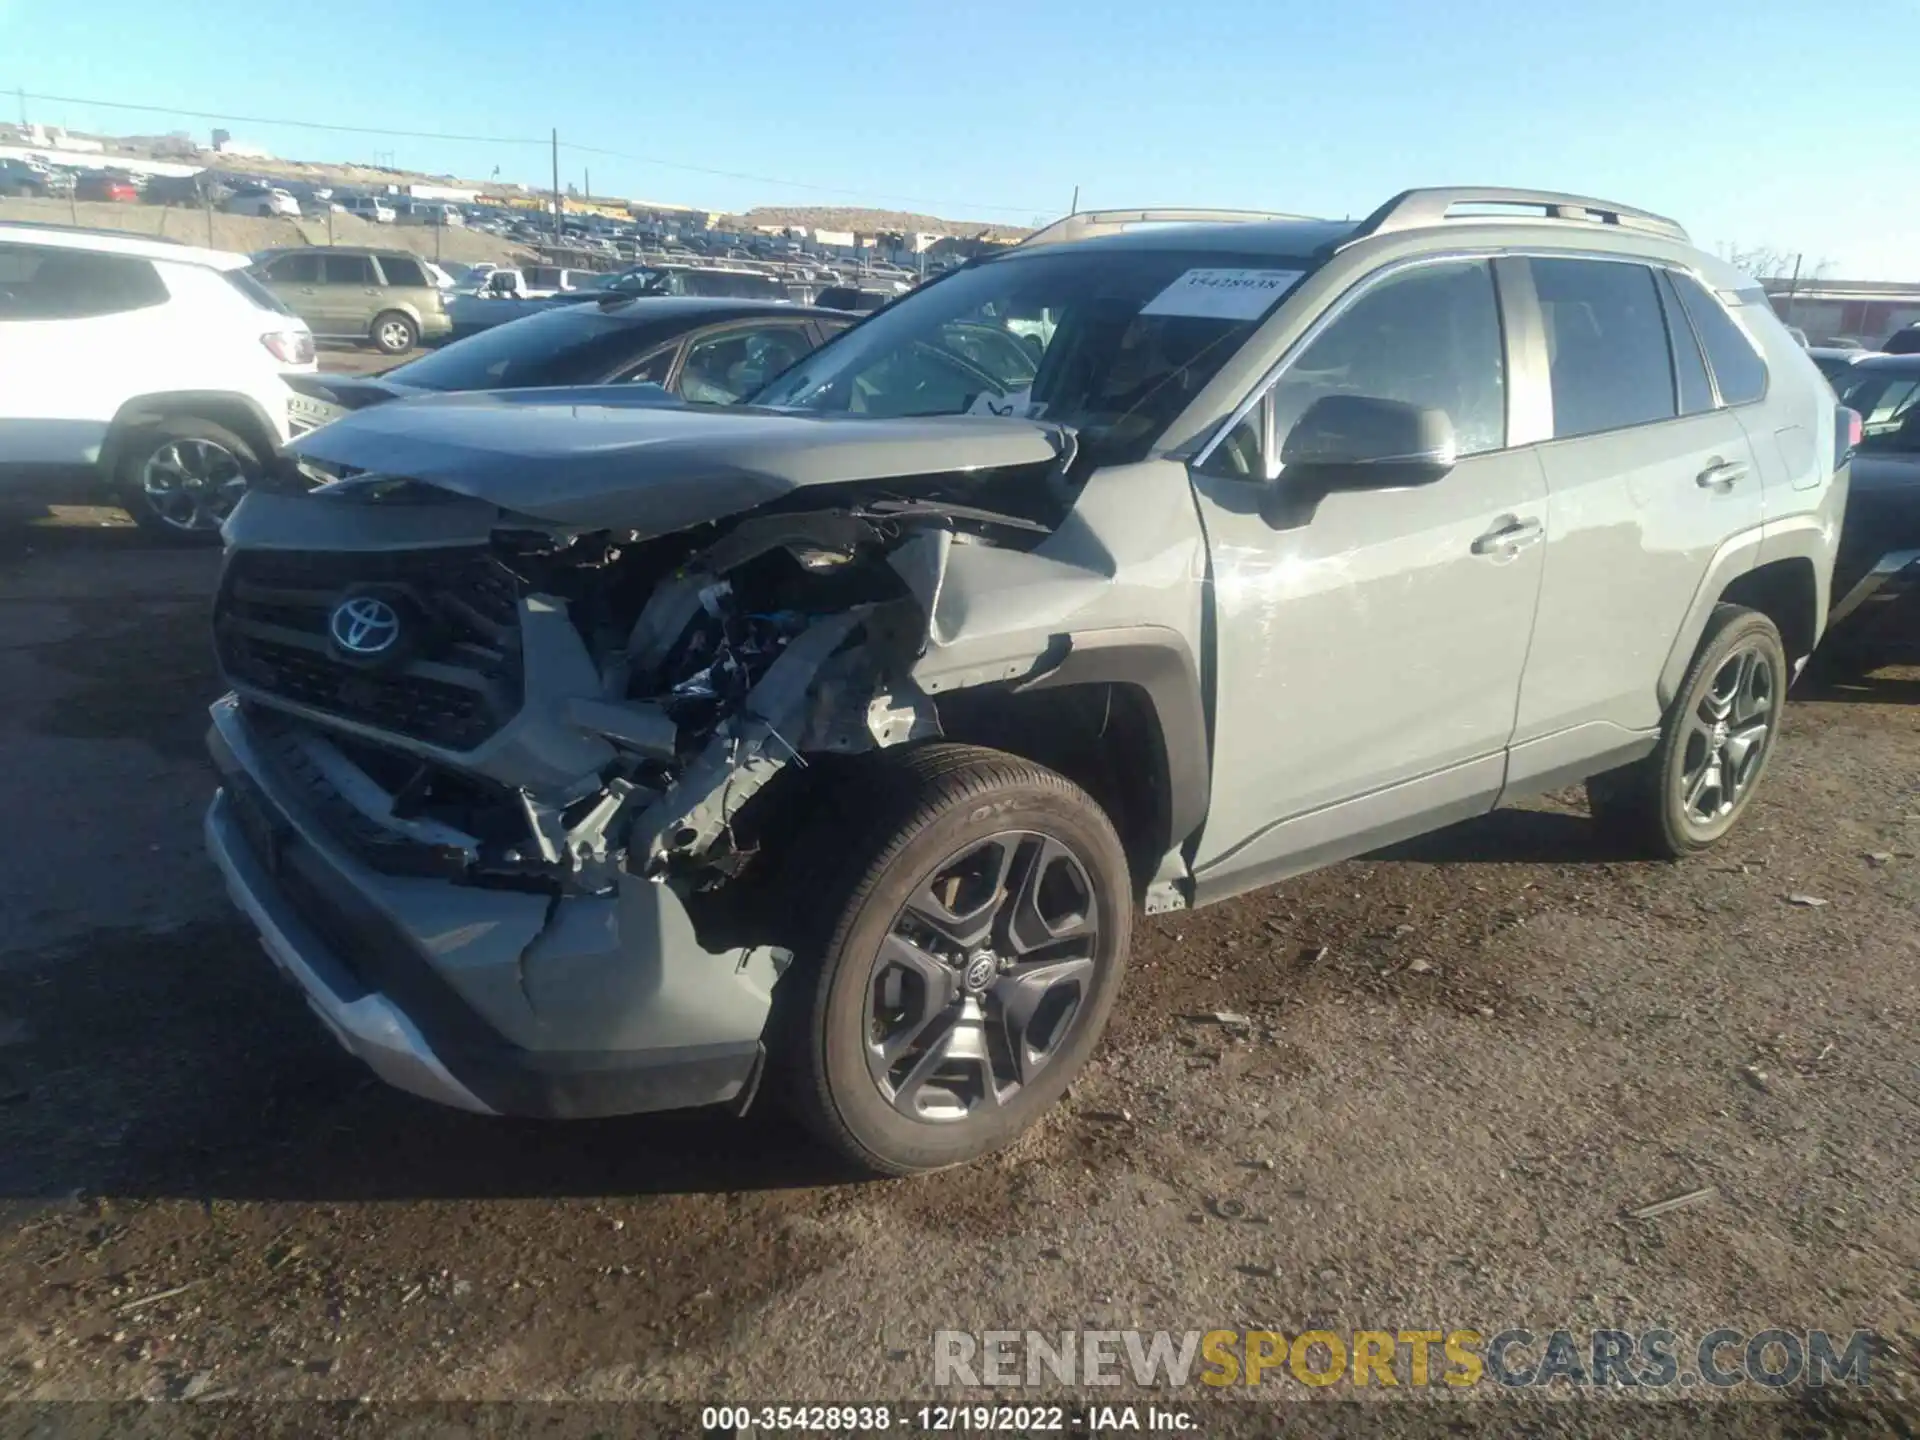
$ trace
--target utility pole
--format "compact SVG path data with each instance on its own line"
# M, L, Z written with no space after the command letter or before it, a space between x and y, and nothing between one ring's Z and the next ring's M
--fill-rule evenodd
M1076 184L1074 188L1070 209L1070 214L1077 214L1078 206L1079 186Z
M554 244L557 248L561 242L562 230L561 222L562 206L559 173L557 126L551 133L553 229Z
M591 205L592 197L590 169L583 169L583 193L586 203Z
M28 127L27 109L23 87L17 87L16 93L18 98L21 128L24 132Z

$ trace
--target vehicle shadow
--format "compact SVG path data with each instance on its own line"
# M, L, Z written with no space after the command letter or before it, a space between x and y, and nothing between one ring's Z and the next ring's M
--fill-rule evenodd
M1901 662L1887 665L1866 674L1811 673L1792 691L1792 699L1843 704L1920 704L1920 656L1910 662L1903 657Z
M0 960L0 1199L48 1199L80 1193L115 1197L324 1201L505 1198L727 1192L835 1184L861 1178L782 1113L772 1081L746 1118L717 1109L594 1121L539 1122L466 1115L391 1090L338 1049L239 922L221 920L161 935L104 930L56 953Z
M1591 864L1643 860L1647 858L1602 833L1587 815L1557 811L1502 809L1370 853L1369 860L1432 864Z

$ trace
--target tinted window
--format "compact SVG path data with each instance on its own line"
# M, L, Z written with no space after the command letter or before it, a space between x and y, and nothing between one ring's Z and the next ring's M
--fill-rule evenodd
M292 313L272 292L244 270L233 269L221 272L226 281L256 307L284 315Z
M546 310L481 331L386 373L398 382L446 391L594 383L604 380L630 358L660 340L660 327L621 322L589 304Z
M1675 417L1677 411L1672 361L1652 271L1642 265L1601 261L1534 259L1531 264L1548 343L1556 438L1587 434Z
M802 326L786 325L727 330L698 338L689 345L677 389L685 399L694 403L731 404L785 371L813 348Z
M1656 271L1674 360L1680 413L1684 415L1698 414L1714 408L1712 388L1693 327L1679 303L1673 288L1671 274Z
M1334 393L1388 399L1444 411L1452 421L1461 455L1499 449L1505 442L1505 396L1502 334L1491 271L1485 262L1453 262L1416 267L1370 288L1315 338L1290 366L1275 387L1276 436L1283 438L1314 401Z
M1767 389L1767 372L1764 363L1751 340L1715 297L1689 276L1676 275L1672 278L1704 347L1723 403L1734 406L1761 399Z
M379 264L389 286L402 287L427 287L429 283L420 265L414 260L402 258L381 257Z
M305 284L317 284L320 279L320 256L309 252L284 256L268 261L264 268L269 279L278 283Z
M650 383L664 386L671 372L673 360L678 351L678 345L670 345L647 357L630 371L615 377L623 383Z
M345 285L374 285L376 280L371 259L367 256L329 254L322 257L322 283Z
M1061 246L1008 255L963 270L901 298L821 350L758 398L758 404L883 417L969 413L1038 416L1078 429L1083 455L1107 464L1141 457L1240 347L1309 266L1304 260L1279 255ZM1031 388L1007 392L998 376L948 345L950 327L992 327L1013 336L1034 334L1040 341Z
M1874 371L1855 377L1842 392L1842 403L1862 416L1864 430L1863 449L1893 449L1890 443L1920 410L1920 375Z
M170 296L151 262L139 258L60 248L0 245L0 320L73 319L122 313L164 304Z

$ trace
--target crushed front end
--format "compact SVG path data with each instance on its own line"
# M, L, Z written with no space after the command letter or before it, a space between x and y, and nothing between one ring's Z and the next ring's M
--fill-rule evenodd
M1048 532L1040 521L901 493L830 487L662 534L540 519L426 483L358 477L307 495L255 492L235 513L213 621L219 661L233 692L213 706L209 743L222 781L205 820L208 848L271 954L343 1045L395 1086L480 1112L574 1118L749 1100L757 1083L775 984L792 959L762 838L806 808L807 775L844 756L937 734L939 714L909 673L926 644L928 598L955 543L1028 548Z

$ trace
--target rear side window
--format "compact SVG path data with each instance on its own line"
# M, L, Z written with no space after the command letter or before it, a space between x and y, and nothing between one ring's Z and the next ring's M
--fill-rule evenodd
M374 285L376 281L371 258L363 255L345 255L329 254L322 257L322 283L338 285Z
M429 284L420 265L412 259L388 257L380 257L379 264L389 286L422 288Z
M0 245L0 319L45 320L89 318L130 312L165 304L170 295L151 262L141 258L53 247Z
M1673 418L1677 413L1674 375L1665 322L1651 270L1633 263L1535 258L1530 262L1547 338L1555 438L1584 435Z
M1690 276L1676 274L1671 278L1702 342L1723 403L1730 406L1760 400L1766 392L1768 376L1765 364L1751 340L1716 298Z

